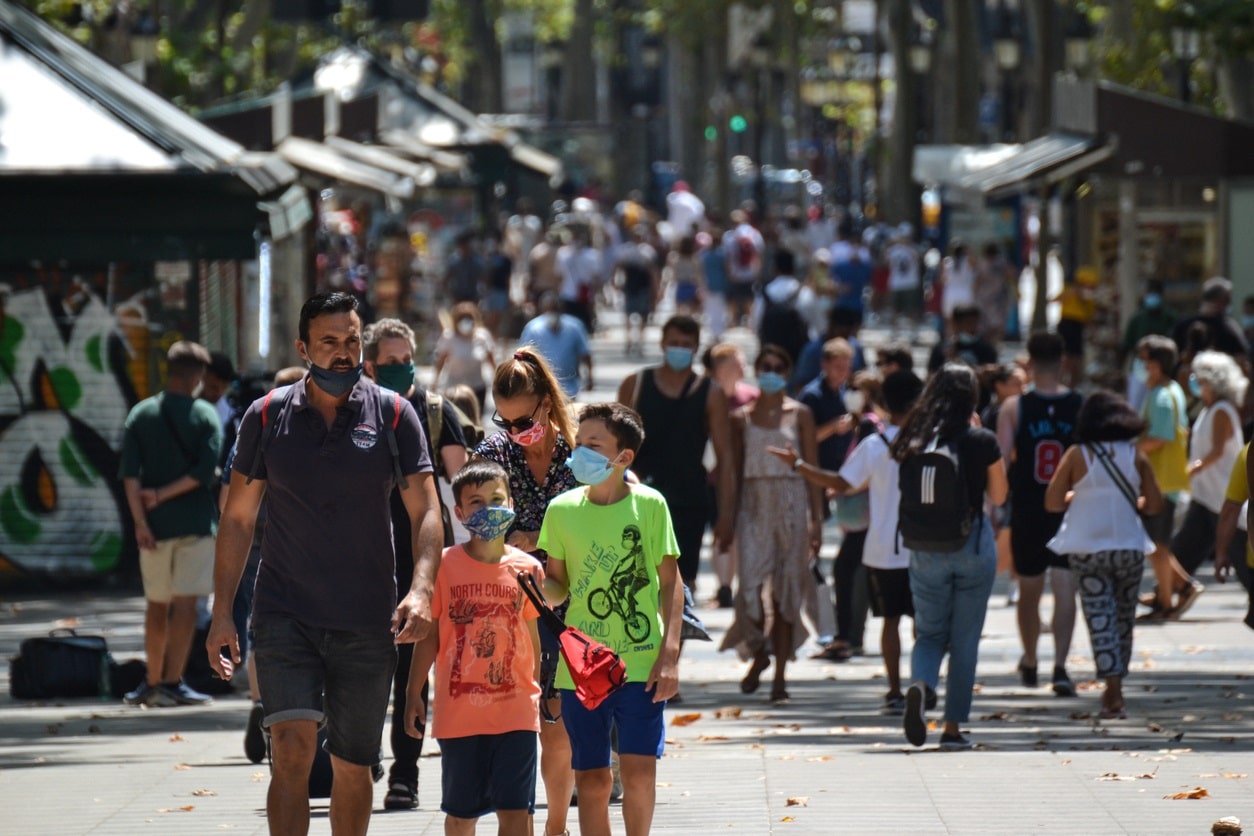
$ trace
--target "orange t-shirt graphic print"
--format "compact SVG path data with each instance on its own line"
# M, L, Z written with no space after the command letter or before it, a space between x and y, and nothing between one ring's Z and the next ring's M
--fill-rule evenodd
M432 603L439 620L439 639L433 695L432 735L438 739L539 729L538 712L539 686L535 679L536 658L527 622L539 616L533 605L523 595L515 577L520 570L533 571L537 561L522 552L508 551L499 564L485 564L471 558L461 546L446 548L436 580Z

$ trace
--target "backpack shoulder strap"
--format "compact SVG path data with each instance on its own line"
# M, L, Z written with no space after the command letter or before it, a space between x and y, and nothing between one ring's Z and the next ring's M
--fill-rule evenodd
M271 405L272 399L277 389L272 389L267 392L263 399L260 416L261 430L251 463L245 479L245 484L251 484L255 477L262 460L265 451L273 437L277 432L279 418L287 407L293 395L294 387L290 385L284 388L283 396L272 412Z
M393 414L388 427L385 432L390 455L392 460L393 470L397 485L403 490L408 488L409 484L401 466L398 444L396 438L395 430L398 426L403 405L400 393L393 393ZM379 393L380 389L376 386L376 395L380 403L380 414L382 418L382 397Z
M444 400L441 395L430 390L426 390L425 395L429 438L432 450L438 453L443 429L443 404Z

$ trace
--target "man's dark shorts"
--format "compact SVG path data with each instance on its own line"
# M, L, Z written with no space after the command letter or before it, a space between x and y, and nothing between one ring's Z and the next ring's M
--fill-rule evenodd
M1141 517L1148 536L1155 545L1170 546L1172 538L1176 505L1175 501L1164 497L1162 510L1157 514Z
M903 616L914 617L914 611L908 569L884 569L866 566L868 595L873 615L879 618L898 618Z
M1043 575L1048 568L1070 569L1066 556L1057 555L1045 546L1055 534L1022 519L1013 519L1011 525L1011 544L1015 573L1021 577L1037 577Z
M753 282L744 282L730 281L726 293L728 303L750 303L754 300L755 292Z
M1084 334L1085 328L1084 323L1063 319L1058 322L1056 332L1062 339L1064 346L1065 355L1079 357L1084 355Z
M457 818L474 819L497 810L526 810L533 814L536 784L538 736L534 731L516 731L497 734L440 739L442 782L442 812Z
M380 761L380 745L396 662L396 652L392 634L386 627L375 632L325 630L282 617L269 616L253 626L258 685L265 712L263 727L292 720L312 720L327 725L327 752L351 764L371 766Z

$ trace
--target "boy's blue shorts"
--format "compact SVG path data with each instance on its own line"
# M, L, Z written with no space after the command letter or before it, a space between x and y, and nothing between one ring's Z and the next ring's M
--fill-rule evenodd
M562 713L572 748L572 768L577 771L610 767L611 761L611 728L617 725L618 754L662 756L665 744L663 711L666 703L654 703L650 692L644 683L629 683L603 701L595 710L589 711L579 700L573 690L560 690Z
M538 734L532 731L516 731L498 734L441 739L442 800L441 811L456 818L475 819L497 810L525 810L534 814Z

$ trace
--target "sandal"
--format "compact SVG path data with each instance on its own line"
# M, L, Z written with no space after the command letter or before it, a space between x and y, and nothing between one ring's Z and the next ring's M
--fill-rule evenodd
M740 689L743 694L751 694L756 692L760 686L761 676L769 666L770 662L769 656L762 656L755 659L746 675L740 682Z
M1125 720L1129 718L1123 707L1117 708L1103 708L1099 714L1099 718L1103 720Z
M790 700L790 696L785 688L777 686L772 689L770 697L770 702L774 705L780 705L788 703Z

